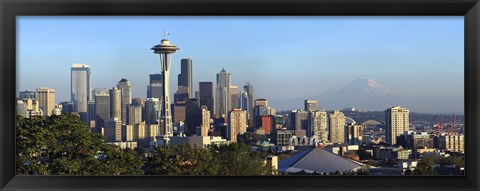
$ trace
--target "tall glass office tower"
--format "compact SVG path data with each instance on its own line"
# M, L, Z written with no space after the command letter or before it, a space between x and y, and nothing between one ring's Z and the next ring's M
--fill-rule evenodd
M71 69L71 100L73 104L73 112L78 112L82 120L87 121L88 101L93 100L91 96L91 83L90 79L91 73L90 66L86 64L72 64Z

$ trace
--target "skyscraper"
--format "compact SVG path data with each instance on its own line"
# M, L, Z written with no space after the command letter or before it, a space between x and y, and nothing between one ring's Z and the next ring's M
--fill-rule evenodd
M197 128L200 128L202 125L202 116L203 118L202 108L198 106L197 101L193 98L191 99L187 99L185 102L185 111L184 109L185 121L186 133L189 135L193 135L197 134Z
M208 132L210 128L210 112L207 107L208 106L203 106L201 107L202 111L202 122L200 132L200 136L208 136Z
M181 72L178 76L178 86L182 86L187 87L188 98L192 98L193 96L192 85L193 87L192 80L192 60L189 58L183 58L185 59L181 59Z
M159 99L157 98L147 98L145 104L145 110L144 108L145 114L144 113L145 119L146 125L155 124L158 122L160 115L160 108L161 110Z
M118 142L122 141L122 126L121 121L117 118L109 118L105 123L104 131L106 140L108 142Z
M93 99L91 96L91 84L90 77L91 73L90 66L85 64L72 64L71 69L71 100L73 103L73 112L78 112L82 120L86 121L88 117L87 116L87 107L88 101Z
M71 114L73 111L73 102L69 101L67 102L63 102L59 103L62 105L62 113L67 114ZM107 93L108 95L108 92Z
M100 93L95 95L95 114L96 112L95 119L95 129L91 132L101 133L101 128L105 126L105 121L110 118L110 96L104 92Z
M399 106L395 106L385 110L385 117L386 143L389 145L395 145L397 142L397 136L399 136L404 133L404 132L409 130L409 110L406 108L402 108Z
M123 124L126 124L127 118L127 114L126 116L127 110L127 106L129 103L130 105L132 100L131 91L131 86L130 82L126 79L122 79L118 82L117 86L121 91L121 120Z
M324 111L310 111L308 114L308 125L307 136L312 137L310 136L315 136L318 138L319 142L328 142L328 132L327 113Z
M236 142L237 140L237 135L245 133L246 131L247 124L246 123L246 111L244 111L240 109L234 109L229 112L228 121L229 121L228 126L227 139L228 139L232 142Z
M158 140L163 141L159 144L167 145L169 141L169 137L173 135L173 128L171 112L170 97L170 85L169 83L170 65L173 54L179 49L175 45L171 44L168 39L165 38L161 40L161 43L151 48L155 54L159 54L160 58L160 66L162 73L162 86L163 92L162 90L161 109L161 113L160 117L164 122L165 134L160 136Z
M230 106L230 90L229 92L230 84L230 73L229 73L224 69L223 69L217 74L216 83L216 95L215 100L216 98L215 105L215 112L216 117L218 117L227 116Z
M249 99L248 99L249 97L247 92L245 91L241 91L239 95L238 102L238 108L239 108L243 110L247 111L247 118L250 118L248 117L249 115Z
M265 99L256 99L254 102L255 105L253 106L261 106L268 107L268 101Z
M44 117L45 116L51 116L54 108L55 102L55 91L54 89L50 89L46 87L41 87L43 88L38 88L36 91L36 96L39 104L39 108L43 110Z
M292 110L290 114L290 124L291 122L290 128L293 130L295 130L295 134L297 137L301 137L306 135L306 132L308 128L308 112L299 110Z
M178 92L174 93L174 97L173 112L172 110L173 115L173 119L174 123L180 122L181 121L185 122L186 116L185 111L186 113L186 102L189 98L188 97L188 87L183 86L179 86L177 91Z
M155 83L147 86L147 98L158 98L158 99L162 98L162 84L160 83Z
M305 111L315 111L319 110L319 107L318 100L304 100L304 103Z
M109 90L106 88L93 88L92 93L93 99L92 101L96 100L95 99L95 95L102 93L107 94L109 93Z
M91 127L89 128L94 128L95 126L96 113L95 109L96 105L95 106L95 102L94 100L92 101L88 101L88 107L87 112L88 116L87 121L87 126ZM95 94L91 94L94 95L95 97Z
M162 82L163 78L161 74L150 74L149 77L149 83L147 87L147 98L159 98L160 100L162 93L163 89L162 88Z
M244 84L244 91L247 93L248 97L248 104L247 117L249 122L249 126L252 127L254 126L253 110L254 108L254 94L253 85L251 85L248 81L245 86Z
M113 87L113 88L109 90L110 98L110 117L112 118L116 118L121 121L121 90L116 87Z
M199 105L201 106L205 105L210 112L210 118L213 118L214 111L213 90L213 83L211 82L199 82Z
M250 117L249 97L247 92L245 91L241 91L238 97L238 108L239 108L247 112L246 114L247 114L246 120L247 122L247 126L252 127L250 124L249 119L252 117Z
M344 112L337 111L333 111L329 116L329 128L330 142L335 143L341 144L345 143L345 131L346 119L343 113Z
M154 84L156 83L161 84L162 82L162 75L160 74L150 74L149 77L149 84Z
M239 108L238 103L239 94L238 91L238 87L236 86L230 86L229 90L230 98L230 108L229 106L228 111L231 111L233 109L237 109Z
M134 125L140 123L142 120L142 105L134 104L128 104L127 107L127 119L126 124L130 125Z
M19 100L35 99L36 99L36 92L34 91L30 91L27 90L19 92Z

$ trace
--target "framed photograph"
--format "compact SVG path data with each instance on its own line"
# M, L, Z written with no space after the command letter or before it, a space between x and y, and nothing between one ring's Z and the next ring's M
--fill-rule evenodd
M246 190L353 190L478 190L478 157L479 63L480 6L477 0L459 2L454 0L414 1L395 0L383 1L214 1L82 1L19 1L0 2L1 22L0 135L0 183L2 190Z

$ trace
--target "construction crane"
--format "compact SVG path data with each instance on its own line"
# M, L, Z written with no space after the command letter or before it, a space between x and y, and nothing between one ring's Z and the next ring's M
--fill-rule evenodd
M443 127L443 121L444 119L442 115L441 120L441 121L436 127L436 132L439 136L440 135Z
M451 128L450 128L452 136L454 133L455 135L456 130L456 126L455 128L456 124L455 126L456 120L456 114L454 114L453 122Z

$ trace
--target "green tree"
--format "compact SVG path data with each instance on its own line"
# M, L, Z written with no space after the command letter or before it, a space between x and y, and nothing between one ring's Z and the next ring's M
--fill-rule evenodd
M426 157L418 161L418 163L417 166L413 172L413 175L437 175L436 171L435 171L433 166L436 164L436 158L432 157Z
M155 148L149 157L147 157L144 169L146 174L151 175L217 175L219 164L213 156L209 150L200 148L193 147L188 144L183 144L181 145L168 145L165 147L159 147Z
M102 136L98 134L92 134L80 119L74 115L61 115L57 116L45 117L36 116L29 118L25 118L17 116L16 138L17 150L17 174L28 175L131 175L142 174L141 168L142 164L141 158L135 155L134 151L128 150L122 150L114 145L107 144Z
M251 147L241 142L239 143L233 143L226 145L220 145L222 146L214 145L209 148L220 165L219 175L271 175L275 173L274 169L271 166L264 163L264 159L260 157L257 153L251 151Z
M450 156L445 158L439 159L439 160L438 164L439 163L441 165L455 165L459 167L465 167L465 162L463 158L456 156Z

